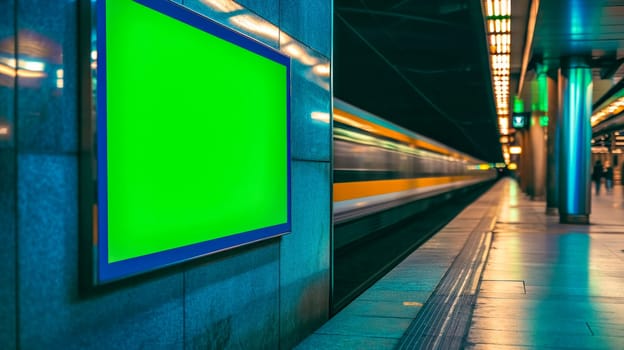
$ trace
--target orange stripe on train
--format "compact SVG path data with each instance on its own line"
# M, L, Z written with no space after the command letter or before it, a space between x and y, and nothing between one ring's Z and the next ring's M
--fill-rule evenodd
M356 182L334 183L333 188L333 201L335 202L354 199L371 196L410 190L415 188L446 184L459 181L473 179L480 176L463 175L463 176L432 177L386 180L362 181Z

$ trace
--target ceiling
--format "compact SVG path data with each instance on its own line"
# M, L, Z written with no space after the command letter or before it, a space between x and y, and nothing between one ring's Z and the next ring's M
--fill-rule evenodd
M437 140L488 162L502 161L491 83L481 0L335 0L334 96L409 129ZM614 86L624 75L624 0L511 0L512 7L511 86L511 95L518 94L528 101L530 94L528 81L534 79L533 64L538 60L551 61L563 56L580 55L591 58L593 70L593 99L597 106L614 91ZM528 39L532 39L530 46L526 47ZM529 35L533 27L533 36Z
M570 56L584 56L590 59L593 69L593 101L595 102L602 98L608 90L624 76L624 72L618 60L624 57L624 0L540 0L539 5L531 50L531 58L535 61L556 61L561 57ZM526 79L532 79L529 71ZM528 3L531 1L523 0Z
M365 0L335 0L334 91L336 97L404 127L486 161L502 161L491 85L483 19L479 0L395 0L391 1Z

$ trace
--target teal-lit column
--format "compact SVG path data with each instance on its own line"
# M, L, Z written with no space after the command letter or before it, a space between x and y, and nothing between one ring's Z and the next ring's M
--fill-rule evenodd
M529 126L529 141L531 145L531 159L530 159L532 175L532 182L531 186L532 190L530 194L532 200L542 200L545 198L546 178L546 150L545 127L547 123L548 100L547 99L547 78L544 66L538 64L537 71L537 76L531 85L531 107L531 120Z
M542 111L533 111L531 117L531 122L529 132L529 140L531 147L531 158L529 161L532 174L530 188L531 190L530 195L532 200L543 200L545 196L546 174L546 143L544 130L540 123L542 122Z
M516 155L517 159L518 168L517 172L519 177L519 187L522 192L526 193L526 168L524 163L525 159L525 146L524 137L523 131L519 130L515 133L516 140L515 144L521 147L523 153Z
M559 214L561 223L577 223L588 224L591 210L590 175L591 147L591 128L590 123L592 100L592 75L591 70L585 59L576 57L563 61L561 67L559 75L559 138Z
M558 148L559 144L556 131L557 126L558 104L558 94L557 79L550 76L547 77L548 105L548 116L547 139L547 165L546 188L546 215L557 215L559 202L558 183Z
M527 194L528 196L532 196L534 192L533 183L533 166L531 161L532 155L532 146L530 140L529 130L526 129L521 132L522 144L522 151L521 156L523 169L522 173L524 177L523 188L523 192Z

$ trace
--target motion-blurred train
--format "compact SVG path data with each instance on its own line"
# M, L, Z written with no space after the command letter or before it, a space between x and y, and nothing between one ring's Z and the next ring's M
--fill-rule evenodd
M340 248L363 237L372 230L377 230L395 223L419 211L423 210L434 201L448 200L453 193L497 178L497 172L482 161L435 141L401 127L340 100L334 98L334 177L333 192L334 222L336 226L335 248Z

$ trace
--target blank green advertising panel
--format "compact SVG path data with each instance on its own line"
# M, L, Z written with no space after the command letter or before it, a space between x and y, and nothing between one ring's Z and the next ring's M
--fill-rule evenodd
M98 236L97 283L105 282L282 234L290 231L289 94L290 61L288 57L254 40L241 35L181 6L166 0L98 0L97 48L98 52L97 93Z

